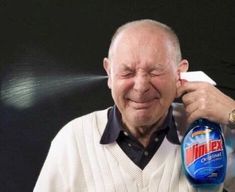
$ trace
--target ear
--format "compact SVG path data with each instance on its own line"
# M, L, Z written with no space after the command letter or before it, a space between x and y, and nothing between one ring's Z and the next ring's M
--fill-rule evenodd
M108 58L104 58L103 61L103 66L107 74L108 78L108 82L107 83L109 88L111 89L111 84L112 86L111 79L111 63L109 59Z
M183 59L183 61L182 59L178 65L177 69L178 73L183 72L189 71L188 70L189 66L189 62L185 59Z
M178 88L181 84L180 78L180 74L181 72L185 72L188 71L189 65L189 64L188 60L184 59L182 60L181 60L177 67L177 86Z

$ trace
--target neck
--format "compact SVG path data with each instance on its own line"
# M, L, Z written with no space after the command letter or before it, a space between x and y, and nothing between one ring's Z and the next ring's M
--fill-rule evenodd
M166 117L167 113L162 117L157 122L150 126L127 126L125 123L124 126L139 142L145 147L147 147L150 141L151 136L155 131L159 129L163 123Z

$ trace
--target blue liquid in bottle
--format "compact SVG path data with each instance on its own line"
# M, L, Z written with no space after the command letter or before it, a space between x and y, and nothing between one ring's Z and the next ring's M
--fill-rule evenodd
M227 160L226 151L225 147L224 140L221 128L218 123L214 123L205 119L199 119L192 123L185 135L182 141L181 149L182 155L182 162L186 177L194 187L199 188L212 188L217 186L223 182L225 178L226 172Z

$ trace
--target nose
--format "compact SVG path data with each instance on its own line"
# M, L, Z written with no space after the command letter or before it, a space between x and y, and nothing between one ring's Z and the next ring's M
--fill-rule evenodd
M143 93L147 92L150 88L151 84L150 80L151 80L149 75L147 74L138 74L137 76L136 74L134 85L134 90L138 92L139 93Z

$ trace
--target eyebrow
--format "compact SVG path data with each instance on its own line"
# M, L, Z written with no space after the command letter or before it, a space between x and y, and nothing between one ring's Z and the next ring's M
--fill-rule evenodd
M167 68L163 66L165 65L160 64L156 64L158 65L151 66L149 70L151 71L154 70L163 70Z
M121 70L128 71L133 71L132 67L127 65L126 63L121 63L120 68Z

